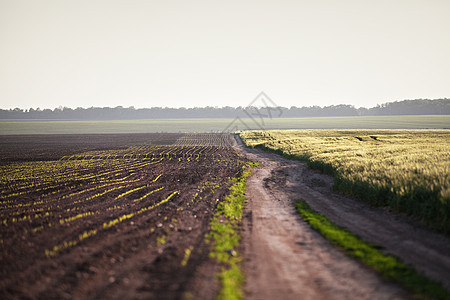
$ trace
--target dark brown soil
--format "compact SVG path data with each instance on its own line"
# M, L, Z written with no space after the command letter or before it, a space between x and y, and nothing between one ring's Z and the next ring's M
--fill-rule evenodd
M65 155L70 155L87 151L99 150L125 149L131 146L154 145L170 145L175 143L177 139L183 136L183 134L177 133L153 133L149 134L82 134L54 135L50 134L46 135L4 135L0 136L0 163L12 161L37 161L56 160Z
M1 137L0 157L3 163L0 202L0 299L201 299L213 299L217 291L215 273L219 267L214 259L208 257L210 245L205 243L205 236L209 231L209 223L217 205L228 191L230 177L236 177L245 162L231 147L193 145L185 146L175 141L183 135L153 134L149 135L101 135L15 136ZM45 168L35 169L34 173L8 181L6 172L20 173L19 168L28 168L42 163ZM127 150L108 156L110 152L84 153L95 150L126 149L131 146L141 146L136 150ZM48 166L63 164L64 168L53 171ZM63 161L52 161L65 157ZM150 196L141 198L152 191Z

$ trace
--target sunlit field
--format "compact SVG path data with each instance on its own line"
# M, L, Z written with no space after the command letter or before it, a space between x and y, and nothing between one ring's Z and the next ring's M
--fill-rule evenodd
M395 210L416 216L434 228L447 233L450 233L450 130L445 130L291 130L287 131L246 131L239 134L247 146L268 149L292 158L296 158L305 161L311 166L334 176L335 180L335 188L344 193L355 196L377 206L388 206Z
M374 129L398 129L402 128L415 129L450 129L450 115L420 115L412 116L406 115L404 116L372 116L350 117L322 117L300 118L260 118L256 116L252 119L160 119L132 120L98 121L0 121L0 135L39 134L88 134L133 133L176 132L233 132L237 130L286 129L357 129L361 128Z

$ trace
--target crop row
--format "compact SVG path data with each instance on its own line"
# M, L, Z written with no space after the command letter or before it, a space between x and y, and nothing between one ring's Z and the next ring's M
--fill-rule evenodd
M131 175L145 167L159 164L160 161L145 162L141 161L131 161L119 163L115 162L110 164L102 162L98 162L95 164L90 164L88 169L82 162L79 169L75 164L66 165L65 163L60 163L66 167L62 169L53 167L60 162L47 162L47 170L43 164L29 164L30 169L29 174L36 170L39 175L31 178L23 178L16 176L16 180L9 180L1 184L3 193L0 196L0 205L6 205L21 199L17 196L23 196L31 193L40 195L41 197L46 195L59 193L63 190L71 190L79 185L84 186L87 184L93 184L97 185L101 184L125 182Z
M138 150L130 148L125 150L107 151L86 152L86 153L69 156L65 156L60 160L64 161L85 160L95 161L98 160L118 160L123 159L146 160L166 159L170 160L174 159L181 160L198 160L207 156L216 157L221 157L217 152L217 146L149 146L147 147L142 147Z
M137 211L121 215L107 222L104 222L100 228L92 230L92 229L84 231L83 233L79 235L77 239L68 241L65 241L62 243L54 246L50 249L45 249L45 255L48 257L55 255L59 251L76 245L80 242L96 234L102 230L108 229L117 225L117 224L153 209L169 201L174 196L180 192L178 191L174 191L167 197L160 201L156 203L142 208ZM149 196L151 193L147 193L145 198Z
M229 134L220 134L198 133L188 133L177 139L174 145L193 146L201 145L228 147L233 145L232 141Z
M149 205L147 198L158 199L163 195L175 195L176 186L187 178L174 179L172 174L181 174L189 169L194 177L208 175L210 171L203 172L199 170L210 170L213 165L217 170L238 169L242 161L236 158L236 153L227 151L227 147L210 145L190 146L176 145L172 146L152 146L132 147L122 150L103 151L95 154L105 159L92 159L93 152L82 153L75 156L79 158L73 160L74 156L65 157L58 161L38 161L6 164L0 167L5 175L0 182L0 226L5 226L0 240L13 240L21 236L52 231L56 228L86 219L96 218L100 212L113 216L121 211L127 211L131 206L136 204L137 214L147 211L156 204ZM80 241L95 234L99 229L89 230L79 234L79 238L61 243L47 251L53 251L75 245ZM106 224L115 224L135 215L136 212L131 212L113 218ZM123 151L126 157L114 158L118 151ZM186 158L181 160L174 160L173 157ZM203 185L211 189L210 182ZM17 232L16 228L22 228L21 232ZM198 194L193 200L202 197ZM195 164L196 168L191 169Z

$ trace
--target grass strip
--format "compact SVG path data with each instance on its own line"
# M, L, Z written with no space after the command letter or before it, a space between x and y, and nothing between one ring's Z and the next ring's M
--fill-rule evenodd
M239 226L242 220L243 209L245 200L246 178L251 175L251 168L258 165L258 163L248 163L243 167L243 171L239 177L230 180L231 185L230 189L231 193L225 197L223 201L218 204L215 215L210 222L211 230L205 240L212 243L210 257L214 257L221 265L221 270L218 276L221 283L221 288L216 298L219 300L231 300L243 298L242 287L244 280L244 276L240 266L242 259L236 248L238 247L241 238L239 234Z
M368 266L380 273L383 278L396 282L400 284L413 293L415 299L450 299L450 293L440 284L418 273L413 269L405 265L396 258L382 253L377 246L367 243L357 236L343 228L334 224L323 215L311 209L307 203L299 200L296 204L296 208L304 220L308 222L311 226L334 245L341 249L348 255L359 260Z

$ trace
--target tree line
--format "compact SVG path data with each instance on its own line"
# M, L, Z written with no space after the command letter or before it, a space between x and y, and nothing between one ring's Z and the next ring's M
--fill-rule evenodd
M431 100L427 99L407 100L386 103L372 108L357 108L352 105L334 105L322 107L318 106L300 107L293 106L289 108L277 106L257 107L253 106L247 107L217 107L173 108L161 107L143 108L137 109L133 107L124 107L120 106L112 108L108 107L73 108L61 107L52 109L22 109L18 108L6 110L0 108L0 119L25 120L37 119L38 120L119 120L142 119L175 119L198 118L247 118L251 117L280 118L311 117L352 116L373 116L396 115L450 115L450 99L444 98Z

